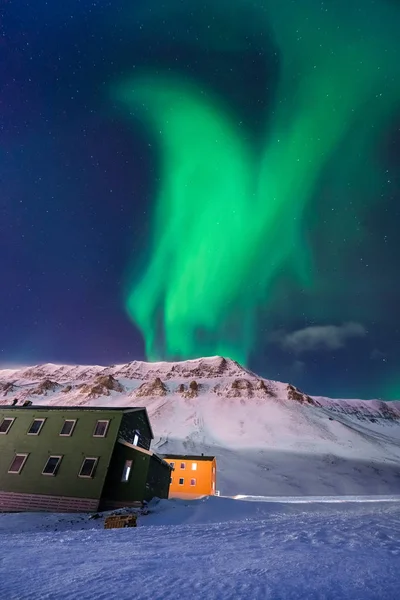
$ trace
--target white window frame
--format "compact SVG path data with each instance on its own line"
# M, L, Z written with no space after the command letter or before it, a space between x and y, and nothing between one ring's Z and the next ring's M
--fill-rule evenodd
M64 419L64 422L60 431L59 436L64 437L71 437L74 431L77 421L77 419ZM62 431L64 427L66 422L73 423L70 433L62 433Z
M56 476L62 459L64 455L50 455L47 460L42 471L42 475L47 476ZM54 470L52 473L46 473L44 472L50 460L55 458L59 459L58 460L57 464L55 465Z
M46 420L46 418L34 418L28 430L27 435L39 435L43 427L44 423ZM30 430L35 422L37 422L38 421L42 422L41 423L39 430L36 432L30 432Z
M178 481L179 485L184 485L184 478L179 478L179 483Z
M0 424L0 427L6 421L10 421L9 425L6 431L0 431L0 435L7 435L10 430L12 426L14 421L15 421L15 416L14 418L10 417L4 417Z
M181 462L180 464L180 468L181 470L185 470L186 468L186 464L185 462Z
M121 482L124 483L128 483L132 472L133 464L134 461L131 459L127 459L129 460L125 460L124 466L121 478ZM126 470L127 470L128 475L124 479L124 475ZM127 463L131 463L130 464L127 468Z
M197 462L193 462L191 466L191 470L196 471L197 471L198 462L197 464Z
M197 480L194 478L190 480L190 486L196 486L197 484Z
M78 477L88 479L93 479L94 475L99 459L98 457L92 457L88 456L83 459L79 472ZM84 465L87 460L94 460L95 462L94 464L90 475L81 475L82 470Z
M16 453L13 458L8 470L8 473L13 474L20 474L26 462L29 455L29 453ZM12 471L11 468L16 458L18 457L20 456L24 457L24 459L18 471Z
M105 438L107 434L109 428L110 420L102 419L100 419L96 421L96 424L93 433L93 437L100 438ZM106 423L106 428L104 434L100 435L95 433L98 425L100 423Z
M135 431L133 440L133 444L134 446L138 446L139 441L140 437L140 435L138 431Z

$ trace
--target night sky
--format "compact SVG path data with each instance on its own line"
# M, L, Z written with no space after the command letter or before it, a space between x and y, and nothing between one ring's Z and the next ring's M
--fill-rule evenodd
M266 377L294 383L309 393L345 397L400 399L400 166L400 3L395 0L172 0L69 0L65 2L4 0L0 8L0 213L0 364L4 366L52 362L112 364L134 360L181 359L220 354L231 357Z

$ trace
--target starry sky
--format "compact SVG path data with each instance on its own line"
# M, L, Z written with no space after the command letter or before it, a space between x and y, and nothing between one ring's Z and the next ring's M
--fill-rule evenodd
M309 393L342 397L400 399L400 282L398 278L400 206L400 3L395 0L235 0L235 11L230 0L114 0L70 0L66 2L8 0L0 8L0 212L0 366L54 362L111 364L133 360L185 359L219 354L231 357L266 377L294 383Z

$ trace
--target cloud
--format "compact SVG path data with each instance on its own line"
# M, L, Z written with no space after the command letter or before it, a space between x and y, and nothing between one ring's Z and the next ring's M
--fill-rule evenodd
M387 358L385 353L380 350L376 348L374 349L373 349L370 356L371 360L380 360L386 362Z
M368 332L362 324L354 322L349 322L338 326L334 325L316 326L312 326L289 333L284 333L279 336L278 342L282 348L293 352L299 354L306 352L318 350L335 350L344 347L348 339L354 338L365 337Z

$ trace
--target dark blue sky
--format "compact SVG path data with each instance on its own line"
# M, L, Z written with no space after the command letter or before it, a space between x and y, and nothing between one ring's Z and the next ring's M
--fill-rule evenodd
M256 131L270 107L279 66L271 47L261 53L257 41L248 38L239 55L210 48L206 54L181 39L178 43L173 28L152 28L151 20L143 21L147 0L133 2L74 0L59 2L15 0L3 2L0 12L0 81L1 87L0 144L0 361L2 365L46 362L93 363L107 364L145 358L142 335L126 314L123 297L128 269L141 261L150 234L153 193L159 178L157 160L140 125L127 120L111 100L108 86L143 65L194 74L230 98L232 105L241 110L250 130ZM275 331L287 330L287 323L277 320L271 332L270 315L260 314L258 344L248 365L267 377L291 381L313 394L394 398L400 397L400 378L397 367L400 358L399 323L400 286L398 272L400 253L398 230L400 223L400 108L380 136L380 163L391 172L391 188L385 187L374 209L362 217L363 234L358 258L346 257L344 271L332 285L352 288L354 280L358 282L356 293L349 293L346 302L359 304L359 319L348 318L348 310L334 322L304 320L290 323L290 331L300 332L283 346L274 342ZM324 246L318 238L318 219L327 220L323 209L313 216L314 247ZM360 321L365 331L360 335L341 329L346 321ZM360 255L371 265L368 274L358 272ZM363 185L354 186L354 194L363 194ZM283 303L291 292L290 287L282 292ZM309 349L299 351L299 344L310 344ZM129 12L129 28L123 23Z

